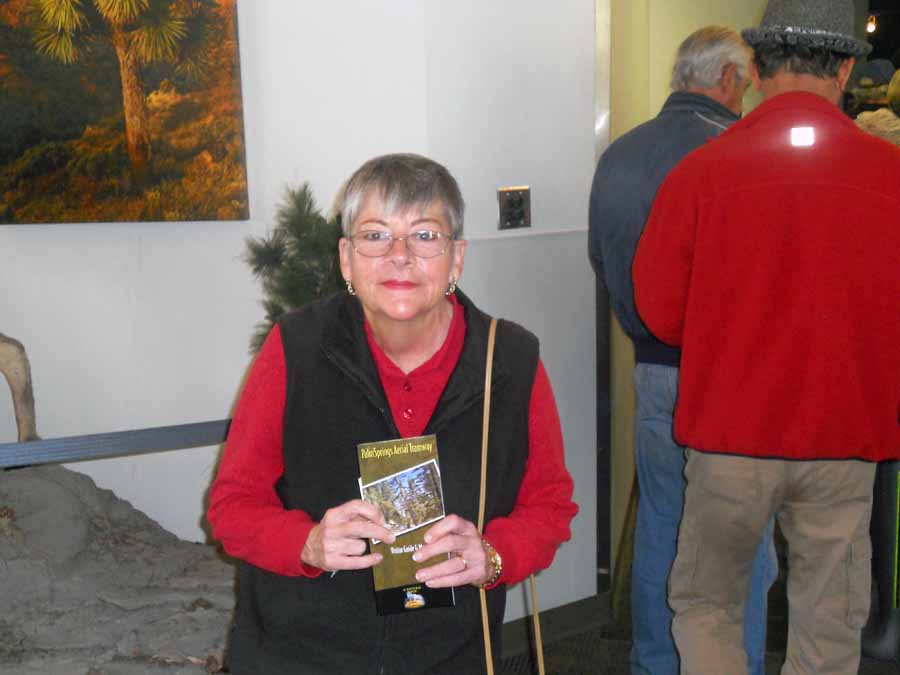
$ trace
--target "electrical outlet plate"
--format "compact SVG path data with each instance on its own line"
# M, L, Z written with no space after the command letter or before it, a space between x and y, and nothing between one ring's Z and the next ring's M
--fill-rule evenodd
M513 187L504 187L497 190L499 213L498 228L502 230L527 227L531 227L530 198L530 186L515 186Z

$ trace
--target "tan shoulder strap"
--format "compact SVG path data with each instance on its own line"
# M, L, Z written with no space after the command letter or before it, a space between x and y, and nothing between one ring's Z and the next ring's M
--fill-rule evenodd
M492 368L497 319L492 317L489 329L485 373L485 386L483 416L483 427L481 457L480 489L477 526L479 534L483 533L486 490L487 456L488 446L490 411ZM539 615L535 577L532 573L530 580L535 647L537 653L539 675L545 675L541 634L539 622ZM487 675L494 675L492 652L485 590L480 587L479 592L481 610Z
M483 415L483 424L481 454L480 490L477 527L480 534L483 532L486 490L487 455L488 447L491 392L492 369L497 319L492 317L489 329L486 358Z

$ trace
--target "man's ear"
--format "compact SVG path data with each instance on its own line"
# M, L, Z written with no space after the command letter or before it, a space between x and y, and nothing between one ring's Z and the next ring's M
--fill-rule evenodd
M737 65L733 63L730 63L723 67L720 82L721 87L726 93L731 91L737 84Z
M853 70L856 60L854 57L849 57L840 63L837 76L838 82L840 86L842 93L845 89Z
M753 86L756 91L762 91L762 85L760 75L757 67L755 62L752 57L748 65L748 70Z

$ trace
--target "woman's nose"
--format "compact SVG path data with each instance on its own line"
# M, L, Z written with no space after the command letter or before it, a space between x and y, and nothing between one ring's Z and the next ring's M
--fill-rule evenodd
M393 237L391 241L391 246L387 254L388 257L392 259L399 259L406 260L411 257L407 243L407 237Z

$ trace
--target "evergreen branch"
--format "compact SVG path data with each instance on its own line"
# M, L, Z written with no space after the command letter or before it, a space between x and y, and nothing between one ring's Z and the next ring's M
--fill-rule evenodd
M251 354L258 352L273 327L285 312L284 307L275 301L271 300L264 300L263 305L265 312L266 320L262 322L257 323L251 340Z
M254 276L259 277L265 275L268 271L279 267L283 262L286 254L282 235L277 231L269 238L257 238L249 237L245 239L246 251L244 259L250 266Z
M302 238L309 226L310 214L316 214L316 206L311 188L308 183L304 183L299 189L286 188L285 198L276 215L276 220L278 224L297 238Z
M287 300L292 308L300 307L317 298L319 285L315 273L306 266L292 266L282 268L277 272L274 280L278 295Z
M273 324L279 320L286 311L284 306L279 301L268 299L263 302L263 305L267 319Z
M256 325L254 333L251 340L251 354L256 354L261 348L273 325L272 323L267 321L259 323Z
M304 184L296 189L286 188L283 199L276 211L276 225L266 238L247 238L244 259L250 266L255 276L260 279L264 296L263 304L269 323L259 324L251 342L251 350L259 350L261 332L266 331L285 312L302 306L339 290L343 284L338 265L337 246L341 231L337 220L329 222L317 209L310 185Z

